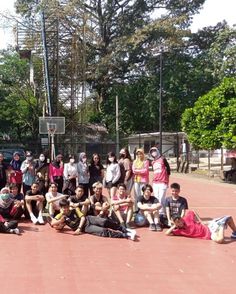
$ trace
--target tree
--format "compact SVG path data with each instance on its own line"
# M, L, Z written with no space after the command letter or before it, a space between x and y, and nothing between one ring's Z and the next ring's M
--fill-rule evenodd
M1 78L0 89L0 98L1 102L0 115L0 132L8 134L13 141L23 142L28 138L37 139L38 135L38 118L42 108L42 105L38 99L34 96L34 92L30 84L29 77L29 64L28 60L20 59L19 55L8 51L9 52L2 52L0 63L0 74Z
M189 140L196 149L216 149L221 147L236 148L236 118L235 114L236 108L236 78L225 78L220 85L198 99L192 108L186 109L182 117L182 129L187 133Z

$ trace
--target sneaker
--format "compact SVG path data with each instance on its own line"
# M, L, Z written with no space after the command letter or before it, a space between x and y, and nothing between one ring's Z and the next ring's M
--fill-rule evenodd
M129 229L128 231L127 229L127 236L128 236L130 240L135 241L136 237L136 231L134 230Z
M158 223L154 226L156 227L156 231L161 232L162 230L162 228L160 224Z
M149 230L152 231L156 231L156 227L155 224L150 224L149 226Z
M231 236L232 239L236 239L236 231L232 233Z
M130 223L126 223L126 228L128 229L132 229L132 225Z
M30 216L32 222L35 224L39 223L38 222L38 219L33 215Z
M39 223L40 224L44 224L44 220L42 216L43 215L39 215L37 220Z
M16 234L19 235L20 233L19 229L17 228L13 229L10 229L10 233Z

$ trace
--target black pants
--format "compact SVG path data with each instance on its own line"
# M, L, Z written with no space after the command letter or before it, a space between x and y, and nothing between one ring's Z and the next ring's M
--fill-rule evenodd
M63 185L63 176L57 176L53 177L53 182L57 184L58 185L57 190L59 193L62 193Z
M120 226L121 225L113 221L108 218L102 218L98 216L90 216L90 215L86 217L86 222L84 230L87 233L102 237L121 238L126 238L126 230Z
M10 229L14 229L17 228L18 223L16 222L18 221L11 221L6 224L8 225L4 224L6 223L0 222L0 232L3 233L9 233L10 231Z

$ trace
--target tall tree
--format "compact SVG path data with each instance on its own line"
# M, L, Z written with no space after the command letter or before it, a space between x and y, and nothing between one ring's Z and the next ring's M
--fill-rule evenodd
M234 114L236 110L236 78L225 78L221 84L207 93L207 94L200 97L196 102L193 107L185 110L182 117L182 124L183 130L187 133L189 140L195 148L210 149L216 149L223 146L229 148L236 148L236 117Z

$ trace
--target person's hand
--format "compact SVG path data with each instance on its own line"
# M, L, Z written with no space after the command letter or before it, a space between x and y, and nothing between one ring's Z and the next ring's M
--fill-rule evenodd
M42 178L42 173L40 172L38 172L37 175L39 178Z
M79 227L75 232L74 230L74 235L78 235L82 234L81 229Z
M14 202L14 206L16 207L20 207L21 206L21 202L17 200Z
M110 204L107 202L106 201L103 205L103 209L106 210L108 210L110 208Z
M174 224L170 221L168 221L168 226L172 227L171 226Z

